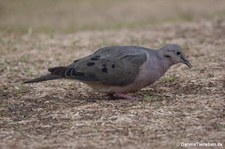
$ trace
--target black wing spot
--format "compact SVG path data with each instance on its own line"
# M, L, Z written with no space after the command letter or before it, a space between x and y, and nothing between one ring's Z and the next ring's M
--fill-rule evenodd
M115 64L112 64L112 68L115 68Z
M98 57L94 56L96 57L91 57L92 62L93 61L95 61L99 60L99 57Z
M96 64L93 62L89 62L88 61L87 66L92 66Z
M108 71L106 67L104 67L103 69L102 67L102 72L104 73L108 73L106 72Z
M104 67L106 67L106 64L101 65Z

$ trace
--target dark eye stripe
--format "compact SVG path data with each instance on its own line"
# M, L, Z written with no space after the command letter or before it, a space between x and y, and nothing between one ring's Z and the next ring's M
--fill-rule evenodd
M168 58L172 56L166 55L164 56Z

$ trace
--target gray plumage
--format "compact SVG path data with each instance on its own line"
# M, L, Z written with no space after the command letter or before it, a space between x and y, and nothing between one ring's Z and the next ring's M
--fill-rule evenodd
M63 66L51 68L48 69L50 73L41 77L31 80L24 82L25 83L32 83L63 78L68 79L75 79L87 84L97 91L107 93L123 93L134 92L139 90L144 87L152 84L160 78L169 68L171 66L180 62L186 64L189 68L191 65L186 59L182 49L180 46L173 44L169 44L158 50L135 46L115 46L102 48L90 55L86 57L77 60L69 66Z

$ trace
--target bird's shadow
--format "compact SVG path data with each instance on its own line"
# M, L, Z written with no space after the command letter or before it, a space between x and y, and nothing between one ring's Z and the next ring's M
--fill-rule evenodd
M151 102L155 102L163 100L165 98L161 97L164 95L157 93L159 92L153 92L152 90L146 91L146 90L144 91L140 91L135 93L129 94L135 99L129 99L121 97L116 96L112 94L103 94L99 93L91 92L85 95L83 94L78 97L74 98L73 94L68 93L66 97L67 98L73 100L83 101L88 102L107 101L123 101L136 102L147 101L149 102L147 98L153 98L158 100L151 100ZM156 97L158 98L155 98Z

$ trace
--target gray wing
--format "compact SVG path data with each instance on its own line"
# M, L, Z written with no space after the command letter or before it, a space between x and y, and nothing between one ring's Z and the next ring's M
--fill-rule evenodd
M138 74L139 74L139 70L141 66L147 59L146 50L145 48L129 46L123 47L107 47L99 50L93 54L81 59L77 60L72 64L67 67L60 67L50 68L49 71L53 74L72 79L76 79L84 82L89 83L99 82L106 85L121 86L125 86L133 82Z

